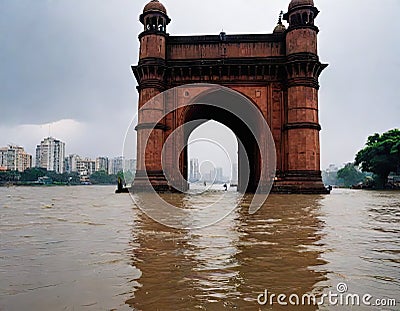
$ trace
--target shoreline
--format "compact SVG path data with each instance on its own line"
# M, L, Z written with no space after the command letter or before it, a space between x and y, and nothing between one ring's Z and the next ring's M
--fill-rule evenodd
M24 184L19 183L1 184L0 183L0 188L17 187L65 187L74 186L72 187L81 186L115 186L115 184L70 184L66 183L48 184L42 184L31 182L33 183L22 183Z

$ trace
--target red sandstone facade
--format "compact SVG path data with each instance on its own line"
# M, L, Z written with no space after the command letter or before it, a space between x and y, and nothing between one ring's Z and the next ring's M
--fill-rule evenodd
M277 177L272 191L288 193L327 193L322 183L320 167L320 154L318 104L319 75L327 65L320 63L317 51L317 39L318 29L313 23L319 12L311 0L291 0L287 13L283 17L289 24L287 30L280 21L272 34L242 35L227 35L223 32L219 35L195 36L171 36L166 31L167 26L171 21L164 6L158 0L154 0L146 5L140 18L145 30L139 35L140 45L140 57L138 65L131 67L138 82L139 100L139 109L156 95L174 87L194 83L208 83L222 85L243 94L262 112L271 130L275 144L277 160L276 167ZM239 138L241 133L229 117L219 119L213 112L204 109L178 110L163 119L163 102L159 102L144 114L139 112L137 173L133 187L138 190L144 189L146 184L144 176L148 174L152 187L159 191L171 190L162 167L161 151L165 141L172 132L185 122L198 119L214 119L228 126ZM259 180L257 151L251 145L245 145L252 166L249 186L239 186L240 191L253 191ZM176 154L172 148L166 152L167 161L172 171L177 169L172 163L179 163L179 171L187 177L187 156ZM151 131L150 139L146 145L142 138L146 131ZM156 127L151 130L147 125L157 123ZM186 134L184 140L188 138L190 133Z

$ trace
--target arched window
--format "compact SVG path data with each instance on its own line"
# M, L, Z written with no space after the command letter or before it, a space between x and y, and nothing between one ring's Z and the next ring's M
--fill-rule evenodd
M165 16L155 15L151 14L144 19L144 30L146 31L150 31L165 32L166 30L167 20L163 17Z
M302 15L302 23L306 25L308 24L308 15L305 11Z
M297 20L295 15L293 15L291 16L291 20L290 24L295 25L297 24Z
M151 19L147 18L145 20L145 30L150 30L150 20Z
M314 14L312 11L309 16L309 23L312 25L314 25Z

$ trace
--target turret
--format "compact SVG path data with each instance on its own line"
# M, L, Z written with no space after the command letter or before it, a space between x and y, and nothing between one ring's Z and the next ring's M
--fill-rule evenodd
M321 179L320 164L320 149L319 134L320 128L318 114L318 91L319 87L318 78L323 69L327 66L320 63L317 53L317 39L318 29L313 23L319 12L315 6L313 0L292 0L289 5L288 11L283 17L289 24L286 34L286 49L287 61L286 65L287 81L287 109L285 126L286 148L286 166L287 178L297 182L308 181L310 189L323 187Z
M166 31L167 26L171 21L167 14L166 8L157 0L153 0L144 7L143 13L140 16L140 21L144 27L143 31L139 36L140 43L139 64L132 68L138 83L139 99L139 109L148 102L145 110L139 110L137 130L137 171L134 183L134 187L138 190L148 188L147 175L153 188L159 191L166 190L167 184L162 170L161 159L161 153L164 141L165 131L166 127L161 120L163 116L164 107L162 102L158 100L151 100L166 89L165 84L166 60L166 40L168 35Z
M317 54L317 38L318 28L314 25L314 21L320 11L314 6L313 0L292 0L289 6L288 11L284 16L284 18L289 24L286 41L287 45L287 54L303 53L305 52Z
M148 58L156 58L165 60L166 50L166 38L167 34L166 30L167 26L171 21L167 14L165 7L157 0L151 0L145 7L142 14L140 16L140 21L144 27L144 31L139 35L140 43L140 60Z

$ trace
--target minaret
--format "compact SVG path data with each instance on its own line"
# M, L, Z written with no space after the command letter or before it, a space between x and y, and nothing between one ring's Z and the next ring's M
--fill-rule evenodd
M162 170L161 157L161 153L164 141L165 125L159 120L162 119L164 109L162 101L152 101L150 100L165 90L165 82L164 80L166 68L165 62L166 56L166 39L168 35L166 31L166 27L171 21L164 6L157 0L152 0L145 7L140 17L140 21L144 27L143 31L139 36L140 43L139 64L132 68L138 83L139 101L139 110L137 130L137 170L134 185L134 190L146 190L150 186L145 176L147 175L152 187L157 191L169 190ZM140 110L148 101L151 104L145 110Z
M319 30L313 23L319 12L315 6L313 0L292 0L289 5L288 11L283 18L290 24L286 32L286 48L287 62L286 66L287 78L287 102L286 121L284 126L286 143L285 148L286 157L285 178L288 186L296 186L301 184L303 192L326 193L322 181L320 167L320 147L319 134L320 128L318 113L318 92L319 86L318 79L321 72L327 65L320 63L317 51L317 35Z

